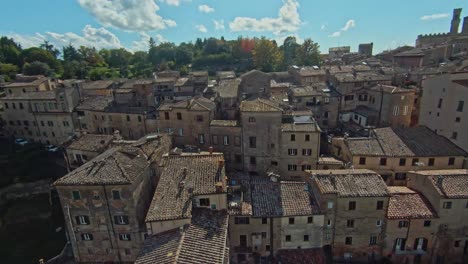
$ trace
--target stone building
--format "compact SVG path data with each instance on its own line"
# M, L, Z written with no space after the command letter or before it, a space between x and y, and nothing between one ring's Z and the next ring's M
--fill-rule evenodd
M19 137L46 144L55 144L60 145L74 135L75 121L73 111L80 99L80 92L78 87L55 88L55 86L49 86L49 80L42 78L26 84L21 82L11 84L6 86L7 92L7 96L0 98L0 102L3 106L4 111L2 115L4 123L4 129L7 135Z
M14 82L2 84L0 88L2 88L6 95L20 96L21 95L30 92L49 91L54 90L57 86L55 82L48 78L42 75L29 76L20 74L17 74Z
M269 98L271 94L270 87L271 77L269 74L256 70L252 70L246 73L245 73L240 76L241 81L239 85L240 94L242 97L242 99L253 99L261 97L262 98Z
M82 85L83 91L83 95L86 96L108 96L112 95L113 89L118 87L118 85L116 81L110 80L97 80L99 81L94 81L84 82Z
M230 219L229 226L231 257L231 263L256 263L270 260L282 250L291 249L321 249L324 243L323 238L324 216L317 204L306 182L279 182L276 175L272 175L271 180L267 177L253 176L249 179L238 182L234 189L229 208Z
M208 149L211 143L209 136L209 129L211 121L215 119L216 113L216 107L215 103L208 99L201 97L196 97L191 99L181 101L174 103L163 103L157 110L156 128L158 132L163 132L172 133L175 146L193 145L197 145L203 149Z
M324 82L326 79L326 71L323 69L317 66L307 66L301 67L295 66L291 66L289 67L288 68L288 72L292 77L294 80L295 84L306 85L313 83L317 83Z
M193 214L194 210L198 208L203 208L214 211L218 210L222 211L227 209L227 186L224 162L222 153L182 153L179 155L166 155L162 158L160 166L161 175L156 189L145 219L147 232L150 235L156 235L171 230L180 228L190 224L195 214Z
M372 42L370 43L365 43L359 44L358 53L361 54L365 55L369 57L371 57L373 52L373 44Z
M332 152L343 160L356 169L367 169L374 170L380 174L389 185L406 185L407 181L407 172L413 170L446 169L458 169L463 168L465 159L467 153L452 143L447 139L434 133L426 127L399 128L385 128L371 129L369 137L349 138L332 138Z
M328 57L331 59L339 59L345 54L350 53L350 46L342 46L338 47L331 47L329 48L329 52Z
M65 151L68 160L68 164L71 169L74 169L78 167L91 160L109 148L110 148L112 141L115 139L113 135L86 134L85 134L83 134L77 138L73 140L65 146Z
M137 257L143 243L146 227L144 222L147 209L150 203L158 170L158 163L164 153L170 150L170 139L166 136L148 136L137 141L122 143L106 151L58 180L54 183L59 195L65 218L66 228L76 262L108 262L133 263Z
M382 255L385 235L385 219L390 195L386 185L379 174L368 170L355 169L357 170L324 170L310 171L309 181L318 203L325 213L324 233L325 251L331 251L335 260L372 261L379 259Z
M207 71L194 71L190 73L191 78L194 88L194 92L197 96L198 95L202 94L203 91L208 85L209 78L208 73Z
M439 217L434 227L432 248L431 253L432 260L436 263L466 263L468 260L468 241L467 237L468 229L468 224L466 220L468 217L468 170L432 170L426 171L409 172L408 179L408 187L424 194L434 208Z
M210 124L209 131L210 138L212 147L215 152L219 152L223 153L226 165L226 169L229 171L237 170L238 171L243 169L243 163L242 142L241 133L242 129L237 120L212 120Z
M391 194L387 211L385 231L386 232L385 241L385 246L383 251L383 255L389 257L393 263L433 263L431 255L433 245L435 241L433 234L437 232L438 226L438 215L430 203L424 195L407 187L401 186L392 186L387 188Z
M463 131L468 131L468 124L464 121L468 119L468 112L464 106L464 102L468 100L468 73L456 73L439 75L425 80L422 82L423 90L420 107L419 124L426 126L440 135L445 137L462 148L466 151L468 150L468 138Z
M221 119L230 120L234 120L238 119L239 111L238 113L239 106L240 96L241 98L240 91L240 87L241 79L237 78L238 79L228 79L220 80L219 85L215 88L217 95L215 101L219 110L219 115Z

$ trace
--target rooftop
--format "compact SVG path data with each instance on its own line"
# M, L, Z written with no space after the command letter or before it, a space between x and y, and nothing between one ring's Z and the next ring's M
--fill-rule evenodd
M264 182L258 182L251 185L251 195L253 216L258 217L279 217L288 216L311 215L319 213L319 209L315 204L313 197L310 192L307 183L303 182L282 182L276 183L268 180Z
M1 99L10 100L55 100L56 98L56 91L52 90L53 91L43 91L31 92L23 93L18 95L10 94L6 94L8 95L4 97Z
M2 87L7 88L24 87L28 87L37 86L48 80L48 78L40 75L36 76L20 76L19 80L6 84Z
M441 170L423 171L411 172L420 175L426 175L428 178L430 183L441 196L446 198L453 199L464 199L468 198L468 170Z
M349 138L345 139L345 143L348 147L352 155L372 156L403 157L422 157L427 156L431 157L452 156L467 156L466 152L444 137L436 134L428 128L423 125L418 127L402 128L391 128L391 127L372 129L374 136L366 138Z
M84 110L99 111L103 111L110 105L113 100L112 96L97 96L93 97L87 97L75 108L78 110Z
M114 83L114 81L112 80L100 80L96 81L85 82L82 84L82 88L86 90L93 89L93 90L100 89L110 89L110 88Z
M429 201L421 194L407 187L401 186L389 186L388 189L391 195L389 201L387 212L387 218L392 219L425 219L438 217L436 213Z
M210 126L214 126L231 127L237 127L238 125L238 121L236 120L212 120L210 124Z
M212 154L188 154L164 156L162 160L162 170L159 182L146 217L146 222L175 219L190 218L192 213L192 196L217 193L216 184L220 183L224 193L226 188L223 153L214 153Z
M111 143L114 138L114 136L110 135L88 134L83 134L82 136L72 142L67 148L68 149L80 150L84 151L99 152L103 150Z
M241 81L239 78L235 79L231 79L221 79L216 90L221 98L237 98L239 93L239 85Z
M209 99L202 97L194 97L194 98L173 103L164 103L160 106L159 106L158 110L163 111L171 111L176 108L185 108L189 110L196 111L209 111L214 110L216 106L214 102Z
M323 165L345 165L342 163L344 162L333 157L319 157L318 162L318 164Z
M281 131L284 132L313 132L320 131L320 130L315 123L296 124L294 123L283 123L281 126Z
M317 264L322 264L327 263L326 257L324 252L322 248L310 248L308 249L280 249L277 253L278 263L284 263Z
M270 100L267 100L258 98L258 99L250 101L242 101L240 105L240 111L245 112L281 112L284 110L278 106L278 104Z
M317 184L318 188L322 194L336 194L340 197L379 197L390 196L386 185L381 176L375 172L363 169L356 169L354 170L320 170L308 171L312 174L312 179Z
M374 86L368 88L369 90L378 91L380 92L381 91L385 93L395 94L396 93L413 93L416 91L413 89L409 88L405 88L387 85L384 85L378 84Z
M221 211L197 208L193 210L193 216L191 224L181 229L177 228L158 234L149 237L145 242L139 256L134 264L173 263L228 263L227 233L228 229L228 216L225 210Z

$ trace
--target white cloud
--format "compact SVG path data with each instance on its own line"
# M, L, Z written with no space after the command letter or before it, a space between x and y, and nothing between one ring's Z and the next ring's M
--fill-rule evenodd
M210 13L215 11L214 8L211 7L207 5L199 5L198 8L199 11L205 13Z
M351 20L353 19L349 20L348 20L345 25L341 30L343 31L347 31L351 28L354 28L356 24L355 21L356 20Z
M325 30L327 26L326 24L322 24L320 28L321 31Z
M172 20L163 18L155 12L159 11L159 6L152 0L115 0L111 1L107 0L78 0L80 5L92 15L103 25L113 27L124 30L132 31L161 30L170 27L176 26L176 22Z
M446 18L450 16L450 14L446 13L438 13L440 14L436 14L426 15L419 18L424 21L425 21L441 19Z
M196 27L200 32L205 33L208 31L206 27L203 25L196 25Z
M224 20L213 20L214 26L215 26L215 30L224 30L225 28L224 24Z
M147 51L149 48L149 41L151 37L149 34L145 33L140 33L140 39L141 40L133 41L131 47L130 45L129 50L133 52L138 51ZM166 40L162 35L158 34L157 34L152 38L155 40L156 44L167 42L167 38Z
M337 31L335 32L328 36L331 37L340 37L341 35L341 31Z
M4 35L10 38L12 38L17 42L24 48L37 47L45 41L43 40L47 40L45 36L39 33L35 33L34 35L25 35L14 33L5 33Z
M298 11L299 3L295 0L284 0L283 5L280 9L278 13L278 18L273 18L267 17L259 19L247 17L236 17L229 25L230 29L235 32L242 31L268 31L272 32L277 35L279 35L288 32L293 32L297 31L302 23Z
M164 2L169 5L178 6L180 5L180 0L160 0L160 2Z
M301 44L305 41L296 33L292 34L281 35L274 38L278 46L283 45L284 41L287 37L292 36L296 38L296 42L297 44Z

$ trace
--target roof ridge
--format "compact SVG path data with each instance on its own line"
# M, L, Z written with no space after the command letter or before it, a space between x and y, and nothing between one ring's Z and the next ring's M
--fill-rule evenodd
M174 263L177 263L179 258L180 254L185 238L186 233L184 229L183 231L178 231L182 233L181 236L180 240L175 256Z
M122 164L119 163L114 155L113 155L109 157L113 158L117 166L121 171L125 178L129 181L131 181L131 179L129 179L129 177L122 165Z

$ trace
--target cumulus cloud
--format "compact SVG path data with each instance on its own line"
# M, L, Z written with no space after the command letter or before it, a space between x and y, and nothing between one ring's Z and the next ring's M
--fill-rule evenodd
M213 20L214 26L215 26L215 30L224 30L225 28L224 24L224 20Z
M278 18L273 18L267 17L259 19L247 17L236 17L229 25L230 29L235 32L242 31L258 31L256 32L267 31L272 32L277 35L283 34L287 32L293 32L297 31L302 23L298 11L299 3L295 0L284 0L283 4L278 13Z
M341 30L343 31L347 31L351 28L354 28L356 23L355 24L355 20L351 20L353 19L349 20L348 20L345 25Z
M450 14L446 13L438 13L440 14L436 14L426 15L419 18L424 21L425 21L441 19L446 18L450 16Z
M196 25L196 27L200 32L205 33L208 31L206 27L203 25Z
M199 5L198 8L199 11L205 13L210 13L215 11L214 8L211 7L205 4L206 5Z
M163 2L169 5L178 6L180 5L180 0L160 0L160 2Z
M79 0L79 4L99 21L103 25L129 31L140 31L159 30L176 26L176 22L169 19L165 19L156 13L159 9L159 6L152 0L83 0ZM167 1L174 1L172 0L164 0Z
M356 24L355 20L351 19L347 21L343 28L342 28L338 31L334 32L328 36L331 37L340 37L344 31L345 32L348 31L350 29L355 27L356 25Z

